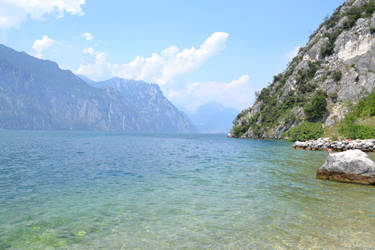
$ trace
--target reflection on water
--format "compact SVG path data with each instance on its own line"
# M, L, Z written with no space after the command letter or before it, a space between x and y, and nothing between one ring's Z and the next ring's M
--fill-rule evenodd
M227 139L224 135L130 135L114 133L78 132L52 132L0 131L0 248L40 248L53 247L86 249L91 248L196 248L201 247L224 248L304 248L308 247L343 248L347 247L374 248L375 218L375 191L374 187L324 181L315 179L316 169L324 163L327 152L292 151L291 144L283 142Z

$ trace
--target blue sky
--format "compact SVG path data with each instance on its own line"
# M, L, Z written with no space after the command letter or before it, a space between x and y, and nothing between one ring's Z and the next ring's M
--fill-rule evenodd
M214 100L224 105L240 109L248 107L254 100L254 92L266 86L274 75L284 70L287 63L298 47L306 43L310 34L316 29L325 17L341 4L344 0L333 0L235 1L214 0L166 1L139 1L61 0L57 1L35 0L0 0L0 39L2 43L17 50L25 51L33 55L58 62L60 66L97 80L102 80L115 76L138 79L158 83L167 97L177 106L186 110L193 111L199 106Z

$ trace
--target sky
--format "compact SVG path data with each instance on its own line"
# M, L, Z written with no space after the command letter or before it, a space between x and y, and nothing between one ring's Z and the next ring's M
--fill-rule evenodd
M84 75L94 80L105 80L115 76L130 79L142 80L159 84L164 94L168 98L178 107L192 113L200 106L212 101L241 110L250 106L255 100L255 93L270 83L275 75L283 71L301 46L305 45L309 37L327 15L331 14L344 0L272 0L264 1L242 0L191 0L187 1L165 0L150 1L105 0L0 0L0 43L20 51L24 51L39 58L55 61L64 69L71 69L74 73Z

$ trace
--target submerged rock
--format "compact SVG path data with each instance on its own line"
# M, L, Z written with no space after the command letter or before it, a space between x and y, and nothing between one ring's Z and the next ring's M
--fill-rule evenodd
M359 150L349 150L344 152L339 153L329 154L323 166L318 169L317 174L317 178L329 180L364 184L368 184L375 185L375 164L367 155L367 154Z

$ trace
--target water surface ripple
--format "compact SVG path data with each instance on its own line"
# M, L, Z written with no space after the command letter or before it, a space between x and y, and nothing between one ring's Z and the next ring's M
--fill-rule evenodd
M130 135L121 133L0 131L0 249L47 248L75 249L102 248L120 249L125 248L159 249L178 248L337 248L375 248L375 191L374 187L315 180L316 169L325 161L326 152L293 151L289 142L227 139L224 135Z

